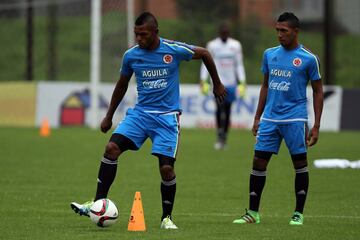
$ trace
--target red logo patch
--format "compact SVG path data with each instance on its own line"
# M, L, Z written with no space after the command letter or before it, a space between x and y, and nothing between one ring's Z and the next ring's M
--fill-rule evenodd
M297 67L298 67L302 64L302 60L299 58L295 58L293 61L293 65Z
M173 61L173 57L171 55L168 54L164 55L163 60L163 61L168 64L172 62Z

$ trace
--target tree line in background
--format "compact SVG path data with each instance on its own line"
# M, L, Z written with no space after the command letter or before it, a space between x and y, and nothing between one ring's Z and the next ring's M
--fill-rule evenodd
M36 14L33 20L33 80L89 81L89 49L90 29L89 8L80 4L54 9L55 5L43 6L35 10ZM216 37L219 24L225 21L231 24L233 37L240 40L243 46L246 73L249 84L259 84L262 78L260 68L263 50L278 44L274 29L268 28L260 24L256 16L251 16L240 23L237 9L234 5L236 1L199 0L195 1L183 0L176 0L179 13L179 19L159 19L161 36L205 47L207 41ZM0 43L3 48L0 57L0 81L24 80L26 66L26 19L25 8L18 12L0 11L0 36ZM126 28L126 14L119 12L110 12L103 15L102 44L102 66L101 77L104 82L115 81L118 77L122 54L127 49ZM360 36L343 34L336 37L333 51L335 55L334 74L335 84L349 88L360 87L359 58L354 57L354 46L358 46ZM303 31L300 35L301 42L307 47L319 55L322 63L324 63L323 33L314 31ZM198 83L200 62L194 61L187 63L186 68L181 68L181 82L186 83Z

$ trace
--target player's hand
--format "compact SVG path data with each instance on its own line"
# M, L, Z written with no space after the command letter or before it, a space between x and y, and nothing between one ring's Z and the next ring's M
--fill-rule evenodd
M204 95L208 95L210 89L210 85L209 83L205 81L201 81L200 85L201 91L202 94Z
M102 120L100 127L101 127L101 131L104 133L106 133L112 126L112 119L110 119L106 117Z
M218 103L222 103L224 101L227 94L226 90L223 84L221 83L217 84L219 85L214 85L213 88L213 93L217 102Z
M246 84L244 83L239 83L237 87L237 92L239 97L240 95L240 98L244 98L246 94Z
M257 133L259 126L260 119L254 119L254 121L252 129L253 136L256 136L257 134Z
M319 127L315 127L315 125L310 131L308 136L307 139L307 144L308 146L312 146L316 144L318 140L319 136Z

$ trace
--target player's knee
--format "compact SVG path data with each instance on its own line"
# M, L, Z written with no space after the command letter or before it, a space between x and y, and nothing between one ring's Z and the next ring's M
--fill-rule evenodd
M299 154L292 154L291 156L294 168L297 169L302 168L307 166L307 153L303 153Z
M253 164L253 169L261 171L266 171L266 170L268 163L269 162L272 155L272 153L271 152L259 151L256 150L254 155Z
M155 154L158 156L159 162L159 167L161 176L163 181L169 181L174 179L175 177L174 165L175 163L175 158L170 157L159 154Z
M266 171L267 165L267 161L263 159L260 159L256 157L254 157L253 162L253 169L261 171Z
M129 150L138 150L138 148L134 142L132 140L125 136L121 134L113 133L109 141L115 144L116 144L119 149L121 153L126 151Z
M169 181L173 179L174 179L175 175L175 172L173 166L169 165L163 165L161 166L160 167L160 173L163 181Z
M117 144L113 142L108 142L108 143L105 148L105 152L104 156L105 156L110 159L116 159L120 156L121 152L121 151Z

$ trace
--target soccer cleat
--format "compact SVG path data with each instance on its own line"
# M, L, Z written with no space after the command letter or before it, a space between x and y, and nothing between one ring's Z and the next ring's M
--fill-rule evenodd
M298 212L294 212L294 213L289 223L291 225L303 225L304 218L302 213Z
M225 150L227 147L225 143L219 141L214 144L214 149L217 150Z
M178 227L172 222L174 221L172 221L170 216L167 216L167 217L163 219L161 223L161 227L159 228L164 229L178 229Z
M252 223L256 223L256 224L260 223L260 216L258 212L250 210L245 209L246 213L238 219L236 219L232 222L238 224Z
M77 213L81 216L88 216L89 218L90 209L94 202L95 201L89 201L82 204L76 203L77 202L72 202L70 205L72 209L75 213Z

